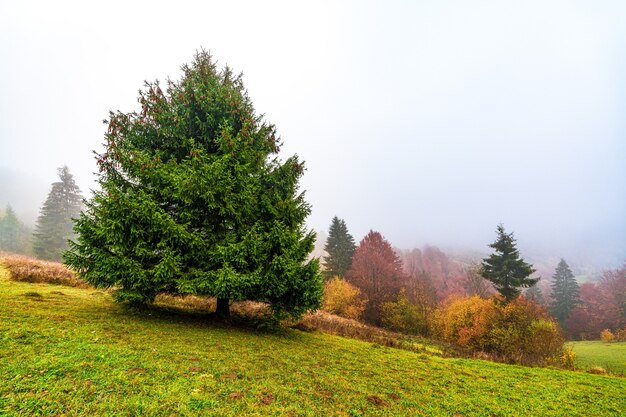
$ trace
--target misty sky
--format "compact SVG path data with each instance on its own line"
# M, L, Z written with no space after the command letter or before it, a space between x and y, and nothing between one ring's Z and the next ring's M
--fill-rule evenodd
M27 185L18 192L41 205L58 167L67 163L83 191L94 187L96 165L91 151L101 149L108 110L137 110L137 92L145 80L181 78L180 65L190 61L198 48L209 49L218 61L244 73L244 80L256 109L278 128L284 142L283 155L297 154L306 161L307 171L301 185L314 209L307 224L317 230L327 229L333 214L344 218L357 241L371 228L382 232L394 245L407 248L429 244L487 250L499 221L515 234L522 247L537 248L550 256L594 255L613 263L626 259L626 1L484 1L286 2L231 1L126 2L0 1L0 6L0 179L22 177ZM0 205L16 192L7 184L0 184ZM31 211L11 202L33 220L39 207Z

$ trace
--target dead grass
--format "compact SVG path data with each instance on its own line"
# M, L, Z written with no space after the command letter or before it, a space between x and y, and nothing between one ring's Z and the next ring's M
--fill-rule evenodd
M298 322L290 327L306 331L318 331L343 337L360 340L386 346L419 352L426 352L443 356L456 355L456 353L452 352L451 347L435 345L432 340L422 338L415 336L411 336L386 330L378 327L368 325L355 320L344 318L321 310L307 314Z
M44 261L20 255L5 253L0 253L0 261L9 272L11 280L34 283L47 283L82 288L90 288L90 286L79 278L73 271L61 263Z

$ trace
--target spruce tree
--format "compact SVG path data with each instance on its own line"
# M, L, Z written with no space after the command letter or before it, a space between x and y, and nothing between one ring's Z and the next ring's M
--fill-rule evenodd
M0 251L5 251L14 253L29 254L30 252L30 229L21 222L13 209L10 205L7 205L6 209L3 215L0 216Z
M356 247L354 239L349 233L345 221L335 216L332 220L327 240L324 249L328 254L324 259L324 272L327 279L335 276L345 276L345 274L351 266L352 260Z
M35 227L33 243L33 253L39 258L48 260L59 261L64 250L68 248L67 241L74 237L73 228L73 219L78 217L82 208L82 198L81 193L66 165L58 169L59 181L53 183L47 198L42 207Z
M495 242L488 245L496 251L488 257L483 259L481 265L481 275L486 279L493 283L497 291L504 297L507 302L513 300L519 296L520 292L520 288L530 288L538 282L538 278L534 279L528 277L535 271L531 265L527 263L521 258L512 233L508 234L506 233L502 224L497 226L497 238Z
M251 300L269 303L276 316L289 315L296 316L319 306L323 288L318 259L308 260L316 235L303 226L311 208L297 186L305 168L296 156L278 160L280 143L275 126L256 113L240 78L227 67L219 70L208 52L200 51L191 64L182 66L183 76L179 81L168 80L165 92L158 81L146 84L139 97L140 111L110 113L104 153L97 156L100 188L76 223L79 236L64 258L87 281L100 288L115 288L117 300L140 304L151 303L158 293L190 294L217 297L217 315L228 317L230 301Z
M551 296L550 311L553 316L563 325L574 308L581 302L579 296L579 286L571 270L565 260L561 259L557 267L553 276L553 280L551 286L552 292Z
M545 300L543 296L543 294L539 286L539 284L536 284L527 289L524 293L525 298L538 304L543 306L545 304Z

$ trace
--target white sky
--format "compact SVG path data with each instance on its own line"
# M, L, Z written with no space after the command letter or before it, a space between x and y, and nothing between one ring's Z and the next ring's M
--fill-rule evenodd
M59 166L67 163L83 190L92 188L96 167L92 153L102 142L108 110L136 110L137 91L145 80L180 78L179 68L201 47L210 50L219 61L245 73L244 80L256 109L277 126L284 142L283 155L299 154L308 169L301 184L314 208L309 227L326 230L333 215L343 217L357 241L371 228L381 231L395 246L411 247L428 243L485 250L499 221L515 232L519 242L556 257L589 252L617 263L626 257L626 1L469 1L301 2L123 1L89 2L0 0L0 171L28 177L35 186L23 191L42 202Z

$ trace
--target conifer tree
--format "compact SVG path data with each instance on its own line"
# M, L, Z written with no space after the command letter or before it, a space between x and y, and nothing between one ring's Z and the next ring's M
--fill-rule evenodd
M0 250L9 252L25 254L30 253L30 237L31 233L29 228L20 221L12 207L8 204L5 211L0 217Z
M48 260L59 261L64 250L68 248L67 241L74 237L73 228L73 219L78 217L82 208L82 198L81 193L66 165L58 169L59 181L53 183L47 198L42 207L35 227L33 243L33 253L39 258Z
M307 259L315 243L315 232L305 230L304 222L311 210L297 186L305 168L296 156L278 160L280 143L275 127L257 114L239 76L226 67L220 71L207 51L200 51L191 64L182 66L183 76L179 81L168 80L165 92L158 82L147 83L139 98L140 112L110 113L104 153L98 155L100 191L96 193L75 225L79 236L65 256L66 262L74 267L85 280L100 288L116 288L117 300L140 304L151 303L160 292L217 297L217 315L228 317L230 301L251 300L269 303L276 316L289 315L296 316L319 306L323 288L318 259Z
M350 267L356 246L353 238L349 233L345 221L335 216L332 220L327 240L324 249L328 254L324 259L325 277L329 278L337 276L345 276L345 274Z
M555 271L551 285L552 292L551 296L550 311L553 316L563 325L571 312L577 305L581 303L579 286L571 270L565 260L561 259Z
M536 284L527 289L524 293L525 298L543 306L545 304L545 300L543 296L543 294L539 286L539 284Z
M535 271L531 265L527 263L521 258L512 233L508 234L506 233L502 224L497 226L497 232L498 236L495 242L488 245L496 251L487 258L484 258L481 264L481 275L486 279L493 283L496 290L504 297L507 302L513 300L519 296L520 292L520 288L527 288L531 287L537 283L539 278L528 278Z

